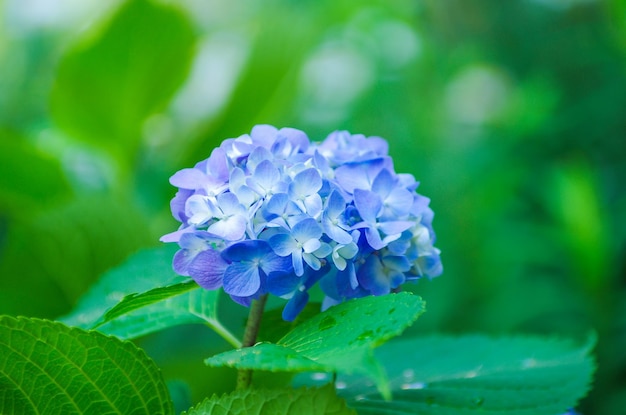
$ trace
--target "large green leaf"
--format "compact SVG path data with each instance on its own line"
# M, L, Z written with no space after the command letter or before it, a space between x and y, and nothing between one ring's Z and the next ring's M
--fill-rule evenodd
M42 320L1 316L0 321L0 413L20 415L49 413L140 414L172 414L173 410L164 380L160 371L142 350L130 343L100 334L66 326L60 323Z
M246 415L250 414L265 415L288 415L292 414L305 415L356 415L354 411L347 407L345 401L337 396L332 386L326 386L322 388L314 389L301 388L297 389L250 389L238 390L230 394L219 397L215 395L211 398L206 400L182 415Z
M141 138L141 126L146 117L164 108L187 74L193 54L195 40L193 30L187 18L176 8L148 0L130 0L125 2L106 25L83 36L74 48L61 60L51 99L52 114L60 126L74 136L98 143L110 149L123 150L134 149Z
M375 351L376 356L385 368L390 381L393 397L391 402L385 401L373 387L363 378L340 376L336 382L340 393L359 414L400 414L442 415L483 413L493 415L555 415L575 406L577 401L586 394L589 388L594 367L593 359L589 355L592 343L580 346L564 340L529 337L491 338L483 336L467 336L461 337L434 336L422 338L412 338L393 340Z
M372 355L372 349L390 338L398 335L407 327L415 321L424 310L424 303L420 298L409 293L400 293L377 297L368 297L349 301L335 306L299 325L278 341L277 345L261 343L253 347L225 352L207 359L206 363L211 366L226 366L244 369L256 369L274 371L296 371L321 370L364 374L375 380L378 387L383 394L387 394L385 375Z

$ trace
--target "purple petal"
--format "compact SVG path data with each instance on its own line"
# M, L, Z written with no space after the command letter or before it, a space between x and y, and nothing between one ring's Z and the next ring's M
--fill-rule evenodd
M199 189L204 187L208 179L206 174L199 170L194 168L187 168L179 171L174 174L169 180L170 184L177 187L184 189L191 189L189 190Z
M217 179L225 182L228 180L229 174L228 164L226 155L223 149L216 147L212 152L207 162L208 166L208 170L211 175Z
M202 287L210 290L220 288L222 284L224 273L228 265L222 258L219 252L211 249L201 252L192 260L188 268L189 275Z
M294 147L297 151L301 152L305 152L308 148L310 142L307 136L303 131L296 129L286 127L288 128L283 128L278 131L279 135L286 138Z
M274 126L268 125L257 125L252 128L250 135L254 143L262 146L268 149L270 148L276 139L276 137L278 130Z

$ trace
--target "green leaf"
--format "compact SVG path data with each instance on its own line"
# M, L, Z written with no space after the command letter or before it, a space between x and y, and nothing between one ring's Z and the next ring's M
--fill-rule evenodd
M60 126L74 136L117 150L133 150L141 138L141 126L146 117L163 109L186 77L194 51L195 37L190 22L178 9L159 2L144 0L131 0L124 3L110 21L83 37L61 61L51 98L52 115Z
M90 328L97 324L104 313L123 300L126 295L148 291L157 287L170 285L186 281L186 277L179 276L171 269L172 258L178 247L173 244L167 244L154 248L142 250L131 256L121 265L108 271L81 297L73 311L59 320L69 325L85 328Z
M217 309L218 291L210 291L199 287L184 293L165 298L155 303L130 311L126 314L121 314L113 319L94 326L98 331L125 339L131 339L179 325L192 324L206 324L217 332L235 347L240 347L241 343L217 320ZM136 296L141 300L142 295Z
M133 294L127 295L120 303L105 313L102 323L96 324L99 326L105 323L130 313L134 311L185 293L198 288L198 284L193 281L188 281L182 283L161 287L139 294Z
M305 415L357 415L354 411L347 407L345 401L337 396L332 386L328 385L322 388L279 389L275 390L259 389L250 389L238 390L226 395L219 397L215 395L209 399L204 400L201 404L182 415L246 415L250 414L269 415L288 415L292 414Z
M424 310L424 303L420 298L409 293L400 293L376 297L368 297L349 301L330 308L298 326L278 341L278 347L263 343L252 347L226 352L207 359L206 363L211 366L226 366L244 369L281 370L293 371L316 370L324 370L345 373L362 373L374 379L381 393L387 395L385 375L372 355L372 349L390 338L398 335L407 327L415 321ZM312 368L309 360L320 365L319 369ZM276 356L282 356L283 361Z
M81 413L116 414L173 414L173 409L160 371L142 350L132 344L94 332L68 327L60 323L42 320L1 316L0 321L0 414Z
M206 360L206 363L212 366L229 366L239 368L248 368L258 370L273 371L289 371L293 372L308 371L332 371L334 367L324 365L313 360L294 350L279 344L267 343L259 343L252 347L248 347L221 353Z
M126 263L106 273L81 300L75 310L69 315L62 319L66 324L95 329L103 333L113 335L123 339L132 339L172 327L187 324L206 324L235 347L240 347L241 342L225 328L217 318L217 307L219 292L206 290L187 278L176 275L172 270L171 262L176 246L166 245L165 246L140 252L128 259Z
M340 376L336 382L340 393L359 414L405 414L442 415L483 413L493 415L553 415L561 413L574 406L588 391L594 369L594 361L589 355L593 342L579 347L566 340L529 337L491 338L480 336L451 337L445 336L426 337L395 340L376 350L376 355L388 374L393 395L392 402L385 401L371 385L363 378Z

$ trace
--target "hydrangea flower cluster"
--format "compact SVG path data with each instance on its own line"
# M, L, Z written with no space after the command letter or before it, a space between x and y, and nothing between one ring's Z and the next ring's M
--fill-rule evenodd
M325 295L324 308L348 299L372 295L383 295L396 290L404 283L424 276L434 277L443 272L438 251L433 245L435 237L431 224L434 215L429 206L429 199L416 193L418 183L411 174L396 174L385 139L351 134L344 131L334 132L320 143L312 143L304 132L290 128L279 129L268 125L258 125L248 134L226 140L205 160L172 176L169 182L180 189L171 202L172 215L181 223L180 229L161 238L165 242L177 242L181 249L174 255L173 266L177 273L191 277L205 289L223 288L236 302L247 306L254 299L268 293L289 299L282 313L285 320L293 320L308 302L310 289L318 283Z

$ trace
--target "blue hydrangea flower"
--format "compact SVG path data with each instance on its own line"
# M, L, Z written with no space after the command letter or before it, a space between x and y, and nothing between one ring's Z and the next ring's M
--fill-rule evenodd
M322 303L327 307L345 300L370 295L382 295L399 290L403 283L425 277L432 278L442 273L439 250L434 247L435 237L432 225L433 213L429 206L429 199L415 192L419 184L411 174L396 174L385 139L351 134L345 131L334 132L320 142L311 142L304 132L291 128L278 129L268 125L260 125L240 137L226 139L207 159L174 174L169 182L179 190L171 202L172 215L182 224L178 230L162 237L161 241L178 243L180 247L172 263L176 272L191 277L208 290L221 288L237 302L246 305L259 296L270 293L288 300L282 315L287 320L293 320L309 300L309 290L318 284L326 296Z

